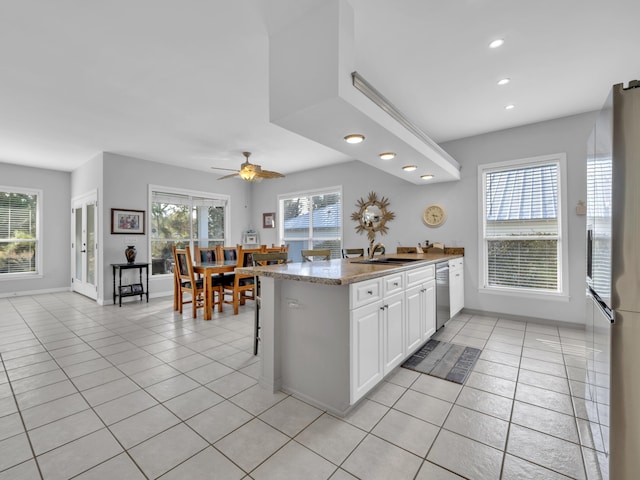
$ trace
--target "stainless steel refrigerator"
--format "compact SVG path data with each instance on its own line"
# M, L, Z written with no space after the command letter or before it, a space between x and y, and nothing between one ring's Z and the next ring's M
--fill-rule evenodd
M602 452L597 457L604 478L619 480L640 478L640 364L640 82L634 81L625 86L621 84L614 85L598 117L588 143L587 168L587 295L586 321L587 343L586 405L595 447Z

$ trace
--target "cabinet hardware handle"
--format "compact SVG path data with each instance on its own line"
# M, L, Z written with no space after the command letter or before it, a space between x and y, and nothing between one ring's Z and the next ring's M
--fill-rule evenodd
M400 284L398 282L394 282L393 284L394 286L398 286Z
M459 277L460 276L459 272L457 275L456 273L456 277Z
M372 295L373 295L373 294L372 290L367 290L367 294Z
M381 311L385 311L384 310L385 307L383 306L379 308Z

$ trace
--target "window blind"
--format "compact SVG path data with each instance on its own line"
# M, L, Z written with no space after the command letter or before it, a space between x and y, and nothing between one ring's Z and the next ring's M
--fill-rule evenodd
M507 287L540 290L559 291L559 254L560 226L558 192L559 186L559 163L553 162L537 165L533 165L495 170L489 170L484 173L485 197L485 207L484 230L487 268L486 275L487 287Z
M302 249L330 249L332 258L341 258L342 210L341 191L327 191L320 193L299 194L289 197L281 196L279 203L280 212L279 216L282 220L282 242L289 245L289 254L291 258L297 258Z

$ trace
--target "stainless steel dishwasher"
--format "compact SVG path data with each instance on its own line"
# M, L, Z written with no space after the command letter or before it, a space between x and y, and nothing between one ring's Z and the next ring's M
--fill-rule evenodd
M447 260L436 264L436 330L440 329L450 318L450 304L449 281L449 264Z

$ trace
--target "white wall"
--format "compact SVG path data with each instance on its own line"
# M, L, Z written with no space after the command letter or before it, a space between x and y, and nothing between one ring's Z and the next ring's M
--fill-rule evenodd
M70 244L71 240L70 231L70 173L36 168L25 167L6 163L0 163L0 185L6 186L39 189L43 190L43 217L41 225L41 233L43 264L42 278L25 279L21 280L11 279L0 279L0 296L7 296L15 293L38 292L68 290L71 284L70 261Z
M343 244L345 248L367 248L369 243L365 234L355 233L355 223L350 220L351 213L357 210L356 203L360 197L366 197L370 191L375 191L379 195L388 197L414 186L376 169L371 168L359 161L353 161L348 163L296 173L281 179L267 180L253 186L252 197L252 223L260 234L261 243L265 244L278 243L277 229L262 229L262 213L277 212L277 195L337 186L343 187ZM390 230L389 235L377 237L377 241L382 241L394 251L398 241L403 241L410 245L417 244L420 238L417 232L402 232L397 227L397 220L388 223ZM397 199L391 196L390 210L396 213L396 218L403 213Z
M457 203L468 206L467 223L464 229L457 229L452 233L458 237L466 230L467 235L473 237L473 241L466 245L465 255L473 259L465 267L465 301L470 308L493 312L502 312L579 323L583 323L585 298L586 248L585 239L586 217L576 215L575 208L579 200L586 200L586 143L595 119L596 112L583 114L506 130L447 143L442 146L463 164L462 178L456 191ZM568 227L569 283L569 301L559 301L528 299L479 293L478 222L479 211L477 188L477 165L507 160L531 157L565 151L567 158L567 204L564 211Z
M102 253L104 266L102 288L99 287L99 298L108 304L112 301L113 287L113 280L111 264L126 262L124 251L127 245L135 244L137 252L137 261L150 262L149 253L149 231L144 235L115 235L110 233L111 208L145 210L149 222L148 188L149 184L197 191L230 195L231 199L231 214L229 244L241 243L241 232L246 229L249 221L249 206L247 202L249 185L236 179L217 181L218 175L143 160L105 152L103 156L103 175L104 195L100 210L102 215L103 245ZM166 276L151 279L150 289L151 295L172 294L172 276ZM122 275L133 274L132 270Z
M103 181L103 154L101 153L86 162L71 173L71 198L82 196L93 190L98 190L98 196L99 205L102 199ZM99 233L98 238L101 238Z
M276 229L262 229L262 212L277 212L277 194L342 185L344 196L344 247L354 248L368 246L366 236L356 234L350 215L356 208L356 200L372 191L390 199L390 209L397 217L389 223L389 234L380 238L392 253L398 245L415 245L426 240L443 242L448 246L465 247L465 302L467 308L507 314L582 323L584 310L585 244L585 217L575 215L575 205L586 197L586 141L595 119L594 112L449 142L441 146L462 165L461 181L416 186L371 168L358 161L290 175L283 179L265 181L253 187L253 210L252 223L258 227L262 243L277 243ZM479 213L477 181L477 165L560 152L567 153L568 189L566 212L569 234L569 301L544 301L499 295L479 294L478 289L478 223ZM438 203L444 206L449 214L445 225L435 229L425 226L422 220L422 211L429 203Z

